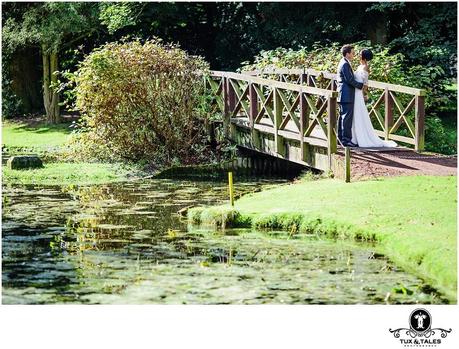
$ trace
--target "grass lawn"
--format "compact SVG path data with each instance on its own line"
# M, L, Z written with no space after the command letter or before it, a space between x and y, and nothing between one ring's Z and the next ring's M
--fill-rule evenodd
M2 178L4 183L9 184L65 185L70 184L80 185L95 184L126 180L129 174L142 175L138 169L118 164L80 162L80 163L58 162L44 162L44 167L40 169L18 170L9 170L6 166L2 166ZM9 121L2 122L2 144L11 155L20 155L24 153L37 153L40 157L49 154L57 154L69 138L72 130L70 122L53 125L49 125L42 121L37 120Z
M70 184L81 185L105 183L125 180L128 173L130 173L129 169L124 168L116 164L90 163L59 163L50 163L44 164L44 168L39 169L19 170L11 170L4 166L3 169L3 182L10 184L29 184L52 185L65 185Z
M429 281L452 300L456 302L457 272L456 207L457 177L415 176L404 176L349 183L334 179L323 179L315 181L304 181L248 195L236 201L234 210L227 206L191 209L187 215L192 223L212 223L243 226L251 226L258 229L262 228L283 229L291 231L316 232L335 237L365 239L378 241L377 248L398 265L407 270Z
M51 148L55 148L63 145L67 140L72 130L70 127L71 123L65 123L54 125L48 125L44 122L30 124L26 122L10 121L4 121L2 125L2 145L6 146L9 149L26 149L30 151L45 151Z

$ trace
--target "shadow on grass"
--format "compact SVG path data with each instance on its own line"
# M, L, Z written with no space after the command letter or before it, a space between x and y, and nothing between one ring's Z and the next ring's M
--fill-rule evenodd
M63 132L69 134L72 132L71 123L65 122L67 123L53 124L48 124L44 122L39 124L20 124L12 123L10 124L15 130L28 132L32 132L40 134L55 132Z

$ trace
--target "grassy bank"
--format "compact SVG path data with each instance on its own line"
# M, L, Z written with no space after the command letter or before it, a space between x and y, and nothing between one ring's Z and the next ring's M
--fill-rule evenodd
M234 210L227 206L221 206L206 208L192 208L188 213L189 221L194 224L212 224L220 226L242 226L260 229L281 229L291 232L313 232L333 237L372 240L378 242L377 248L399 266L427 280L455 302L457 282L456 231L456 199L457 177L407 176L348 183L333 179L323 179L315 181L305 181L245 196L236 202Z
M106 183L126 180L131 171L129 169L116 164L88 163L56 163L46 163L43 168L39 169L19 170L10 170L4 166L2 175L4 183L15 184L61 185L65 185L69 184L82 185Z
M5 121L2 125L2 148L10 155L16 155L34 153L40 156L44 162L44 167L40 169L16 170L11 170L2 165L2 179L5 184L63 185L72 184L79 185L98 184L125 180L132 176L142 176L141 170L133 167L115 163L115 164L87 162L61 162L59 153L69 139L72 130L70 122L53 125L49 125L42 120Z

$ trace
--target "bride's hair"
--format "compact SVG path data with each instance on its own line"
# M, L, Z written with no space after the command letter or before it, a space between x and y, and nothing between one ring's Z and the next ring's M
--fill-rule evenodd
M371 50L367 49L362 49L360 53L361 58L367 61L369 61L373 58L373 54Z

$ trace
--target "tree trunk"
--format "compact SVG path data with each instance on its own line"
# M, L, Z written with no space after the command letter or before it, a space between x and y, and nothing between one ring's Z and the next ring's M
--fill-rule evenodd
M15 95L20 98L22 106L21 111L26 114L38 112L42 112L43 106L43 98L40 75L42 74L42 70L40 66L41 52L33 48L25 48L23 49L19 49L13 53L12 57L8 61L8 72L11 79L11 88Z
M43 66L43 95L47 121L50 123L56 123L60 122L60 117L59 98L58 94L55 90L55 88L51 88L49 85L57 83L57 76L53 73L58 70L58 62L57 51L53 51L49 54L43 46L42 50Z

